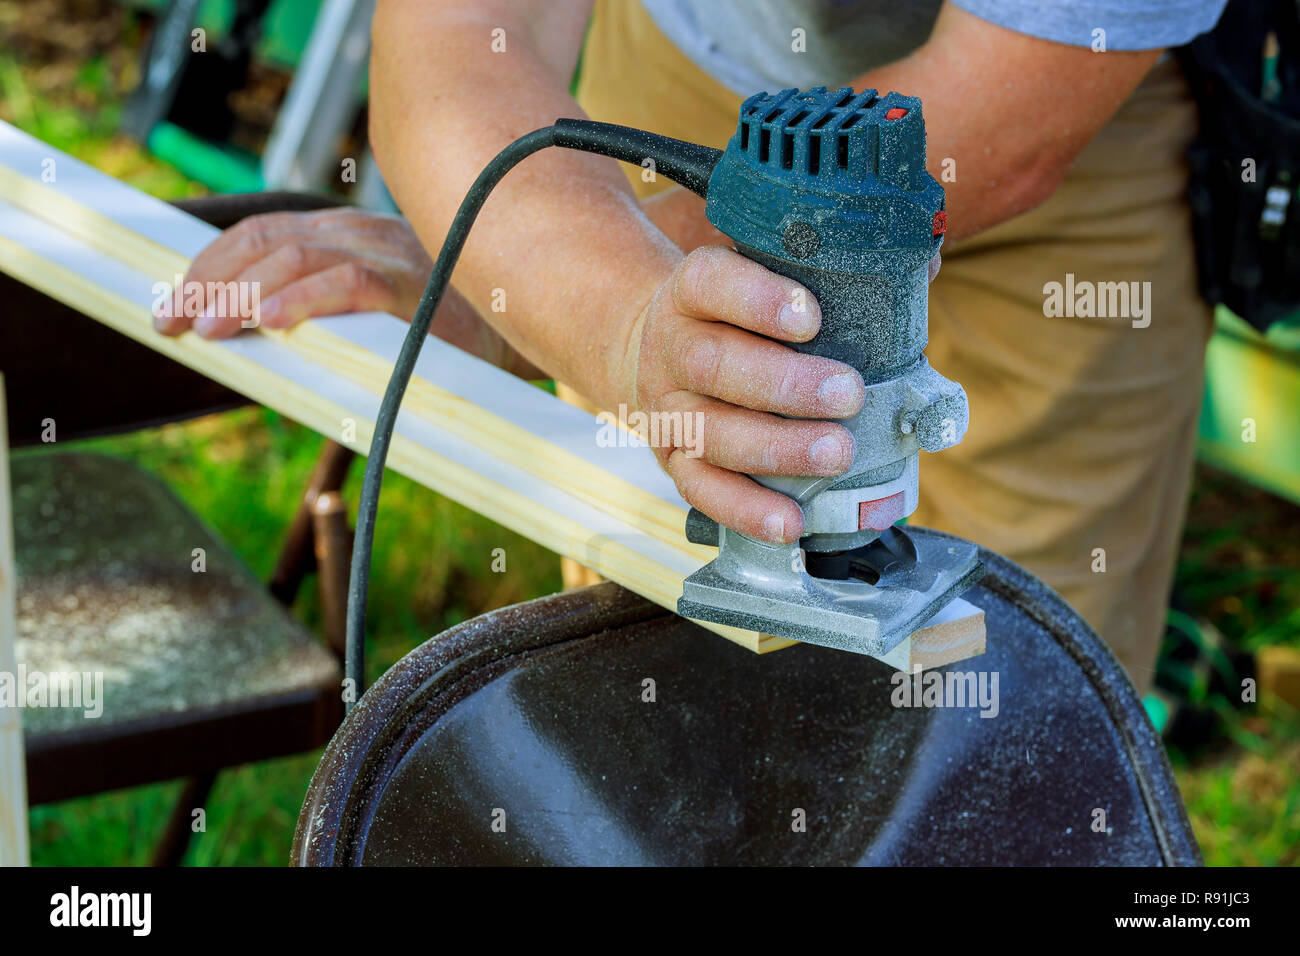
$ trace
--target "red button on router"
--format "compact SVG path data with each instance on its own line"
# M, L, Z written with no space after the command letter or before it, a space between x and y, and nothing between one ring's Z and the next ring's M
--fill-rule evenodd
M895 120L900 119L907 115L908 111L906 108L895 107L888 109L885 115L885 120Z
M904 517L904 493L900 492L888 497L869 501L864 501L859 504L859 530L870 529L881 531L887 530L898 520Z

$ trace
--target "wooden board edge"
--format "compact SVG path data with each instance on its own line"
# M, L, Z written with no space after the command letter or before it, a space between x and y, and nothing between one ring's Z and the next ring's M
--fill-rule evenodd
M686 511L553 444L538 440L532 433L425 378L412 377L402 407L563 489L576 497L704 564L711 556L710 550L688 542L684 534ZM384 394L392 367L379 356L332 333L327 322L307 322L287 332L261 330L313 362L379 395Z

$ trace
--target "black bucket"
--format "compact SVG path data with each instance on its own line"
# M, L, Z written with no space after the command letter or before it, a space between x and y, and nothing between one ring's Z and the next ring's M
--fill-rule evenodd
M906 706L900 677L878 660L806 645L757 656L610 583L498 610L459 625L409 653L368 691L330 743L312 781L298 824L292 859L298 865L632 864L935 864L1198 865L1200 856L1157 735L1119 663L1082 619L1045 585L1005 559L983 551L988 574L966 597L987 612L988 653L937 671L976 675L966 686L996 687L996 715L989 696L957 706Z

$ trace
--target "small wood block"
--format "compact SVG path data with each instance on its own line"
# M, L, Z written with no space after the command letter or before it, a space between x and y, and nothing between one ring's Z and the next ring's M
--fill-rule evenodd
M986 632L984 611L962 598L957 598L943 609L922 628L917 630L882 659L895 669L910 672L932 668L982 655L986 649Z

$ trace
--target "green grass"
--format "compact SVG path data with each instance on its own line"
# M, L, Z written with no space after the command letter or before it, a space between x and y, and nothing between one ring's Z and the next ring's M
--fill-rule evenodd
M203 188L115 134L125 96L135 84L141 28L113 4L65 0L75 23L50 22L47 6L0 0L0 117L147 192L169 199L202 194ZM413 646L460 620L499 606L553 591L559 586L558 561L542 548L392 473L385 482L376 534L369 626L371 678ZM79 445L126 458L159 475L263 577L270 573L285 529L321 445L320 437L266 410L247 410ZM1208 468L1199 470L1178 575L1179 585L1193 611L1241 647L1300 641L1300 510ZM1170 753L1197 837L1209 864L1300 865L1300 718L1295 713L1263 714L1255 708L1224 712L1225 736L1203 754ZM207 831L197 835L186 861L194 865L279 865L286 862L299 806L318 755L307 754L224 771L207 806ZM139 864L147 861L180 786L176 781L31 809L32 861L38 864ZM294 610L307 626L318 628L314 588L309 581ZM491 574L488 562L494 547L507 548L509 573ZM359 467L346 491L355 503Z
M278 866L287 864L297 814L319 754L306 754L232 769L221 774L206 807L206 831L194 834L184 862L196 866ZM33 865L53 866L146 865L182 786L178 783L165 783L32 808L29 813Z

